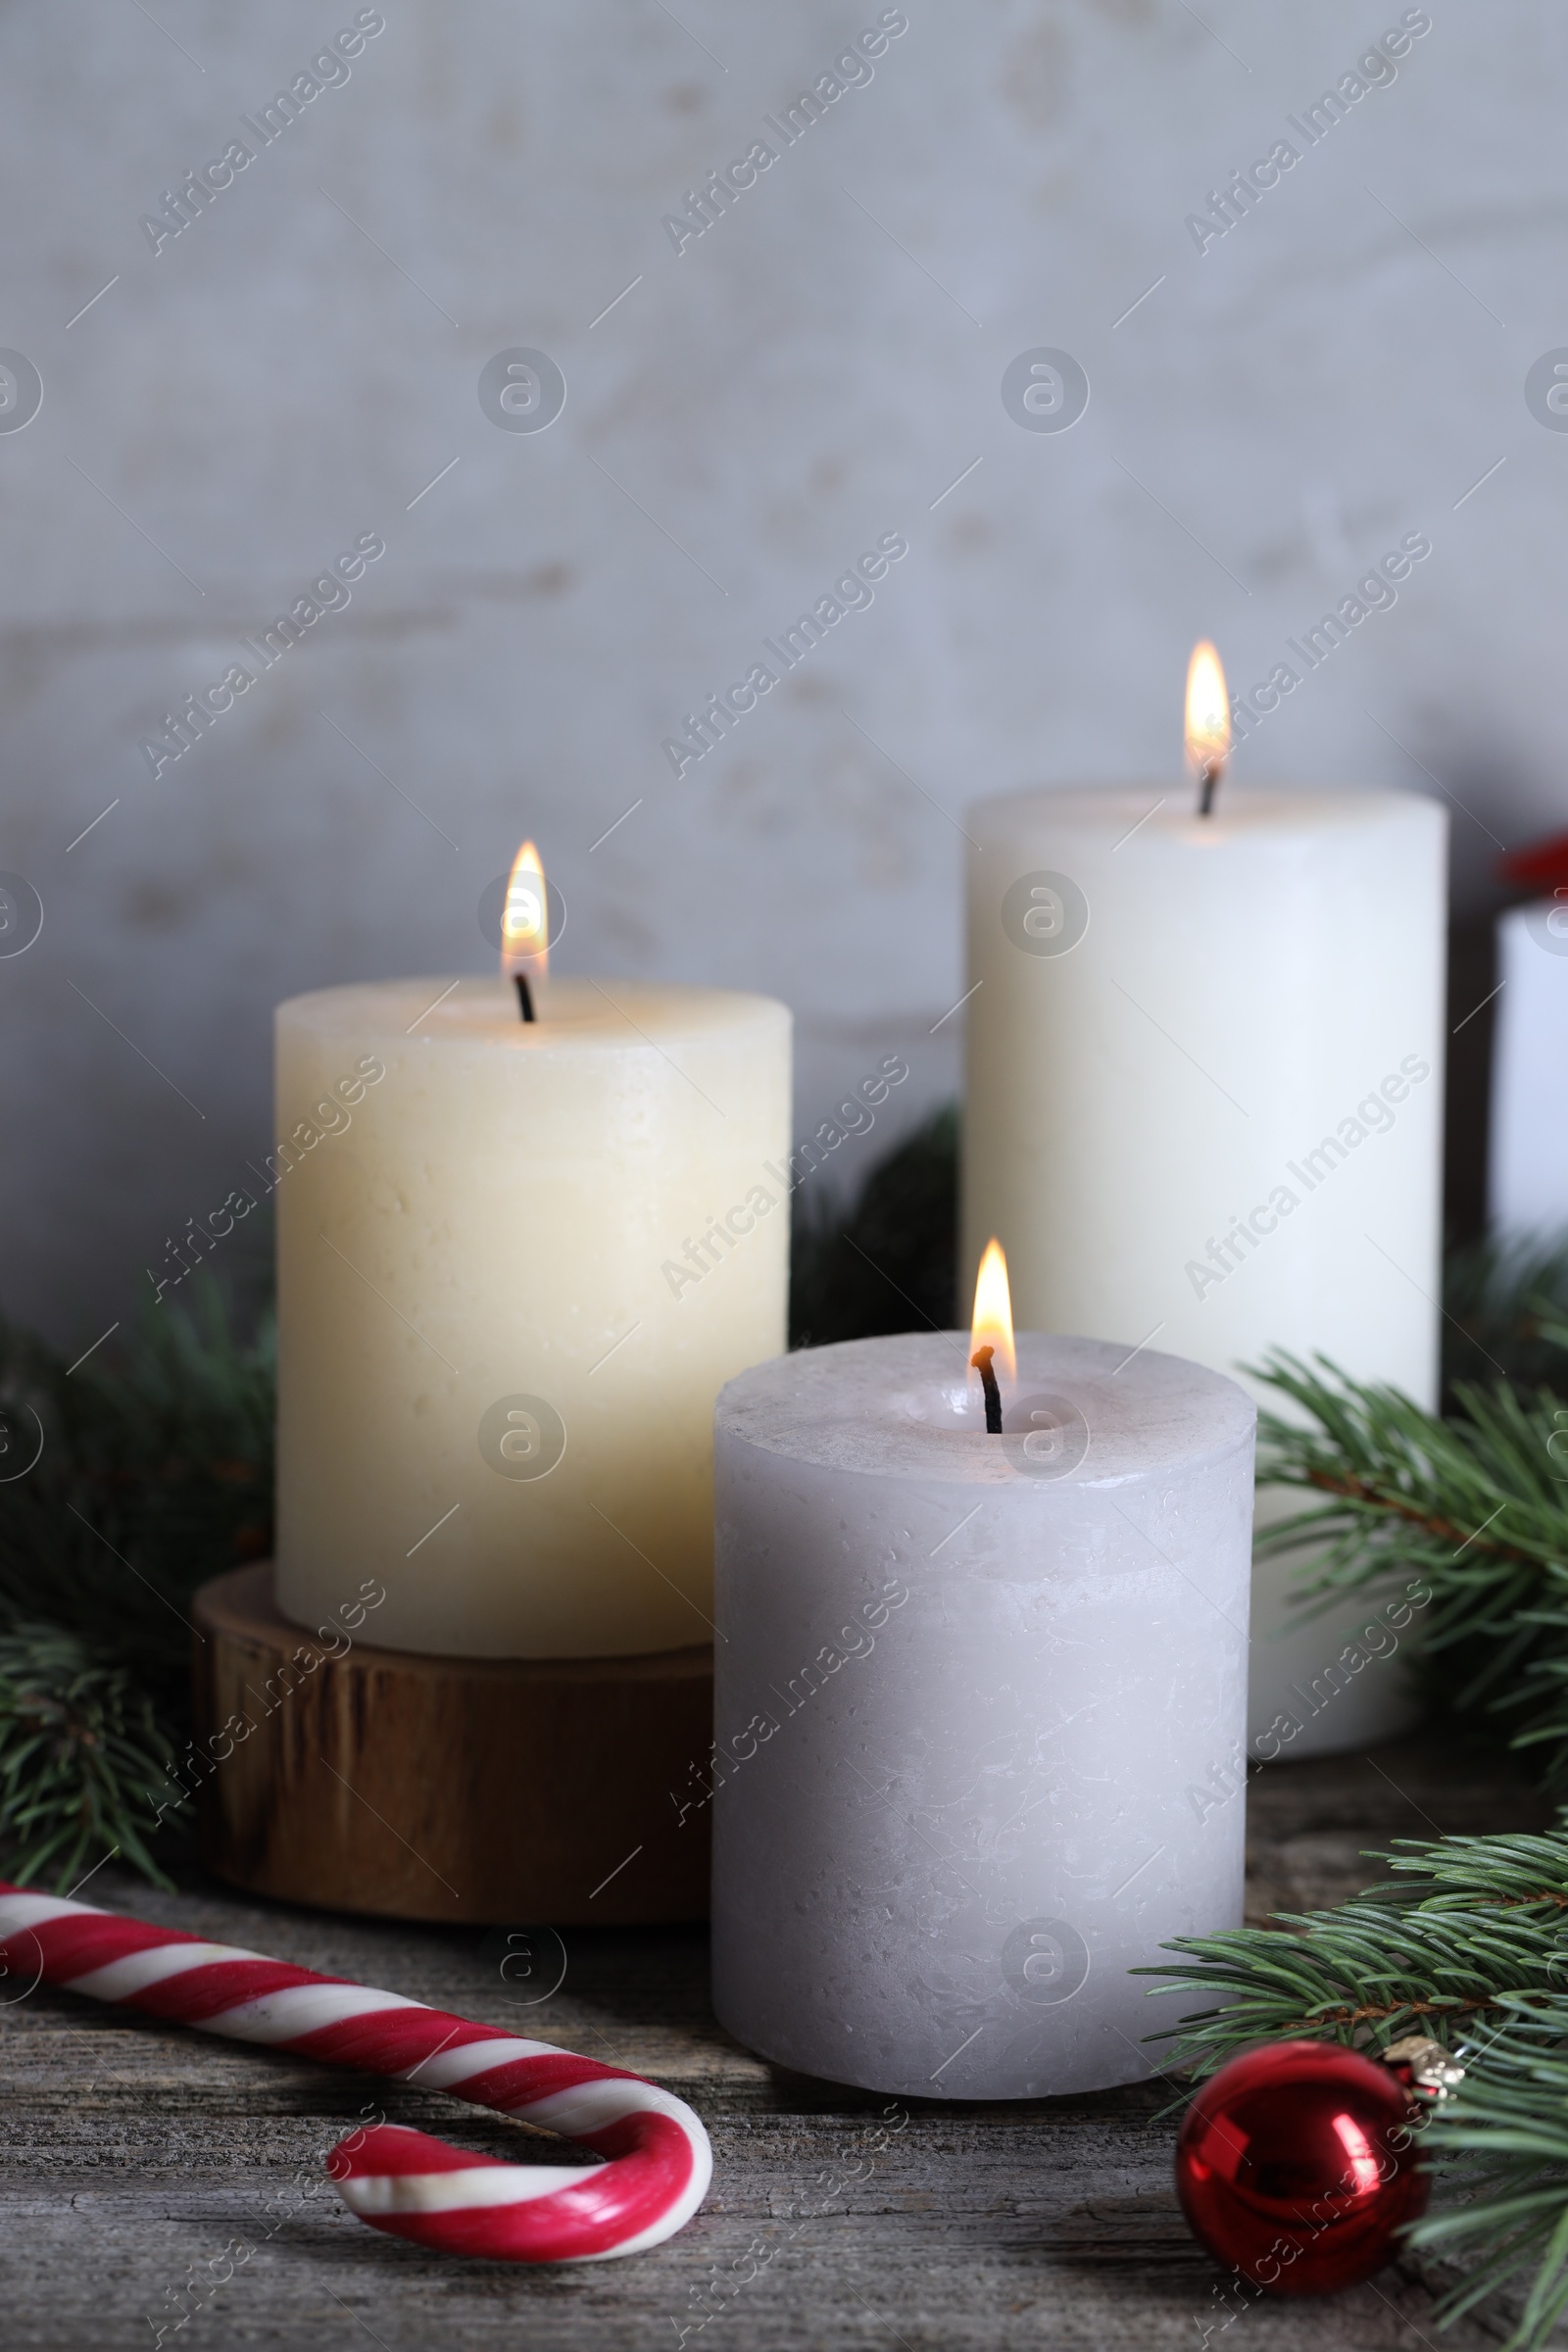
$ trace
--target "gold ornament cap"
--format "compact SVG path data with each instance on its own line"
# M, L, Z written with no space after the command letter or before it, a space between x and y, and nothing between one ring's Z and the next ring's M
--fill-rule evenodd
M1440 2101L1451 2095L1464 2081L1466 2069L1440 2043L1426 2034L1409 2034L1392 2043L1380 2053L1381 2061L1401 2075L1408 2087L1434 2101Z

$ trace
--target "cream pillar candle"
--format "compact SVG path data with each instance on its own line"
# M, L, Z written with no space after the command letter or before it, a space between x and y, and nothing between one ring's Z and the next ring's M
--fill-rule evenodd
M1236 1376L1277 1345L1306 1358L1321 1349L1356 1378L1393 1382L1428 1406L1437 1397L1445 976L1445 814L1433 802L1386 792L1255 791L1223 783L1205 819L1191 789L1154 784L1018 794L984 802L969 814L967 1079L963 1150L963 1259L970 1272L989 1234L1004 1243L1019 1321L1174 1351ZM1260 1563L1254 1588L1251 1724L1266 1752L1298 1755L1355 1745L1397 1729L1409 1714L1399 1668L1344 1663L1346 1610L1284 1637L1286 1564ZM1265 1496L1274 1517L1299 1504Z
M1017 1378L1002 1380L1003 1434L990 1436L962 1333L906 1335L803 1351L748 1371L725 1388L717 1406L712 1967L716 2014L748 2045L791 2068L893 2094L969 2099L1037 2097L1140 2080L1156 2066L1145 2037L1162 2023L1131 1968L1157 1961L1162 1940L1241 1924L1244 1863L1247 1621L1254 1410L1240 1387L1161 1352L1019 1334Z
M712 1401L728 1377L785 1347L789 1206L763 1163L783 1164L790 1140L790 1014L761 997L618 980L559 979L535 994L540 1017L525 1024L511 981L432 979L333 989L288 1002L277 1010L279 1349L278 1601L285 1613L309 1624L362 1572L371 1570L388 1590L375 1623L377 1643L452 1655L612 1656L679 1647L710 1639Z

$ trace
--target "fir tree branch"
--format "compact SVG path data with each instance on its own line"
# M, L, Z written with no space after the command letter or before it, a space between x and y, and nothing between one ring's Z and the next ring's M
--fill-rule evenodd
M1457 2095L1433 2114L1424 2139L1424 2155L1443 2182L1463 2188L1464 2201L1432 2213L1411 2234L1418 2247L1476 2249L1479 2259L1445 2307L1446 2316L1457 2317L1527 2271L1532 2275L1517 2328L1509 2341L1520 2352L1541 2345L1568 2305L1568 1999L1559 1994L1542 2011L1506 1995L1483 2034L1458 2045L1467 2074Z
M12 1879L68 1884L115 1848L136 1868L164 1884L150 1845L166 1788L164 1763L187 1731L190 1595L204 1579L270 1548L273 1394L271 1326L248 1342L236 1338L217 1288L196 1279L190 1307L149 1309L122 1353L106 1348L75 1369L37 1340L0 1324L0 1434L20 1444L41 1425L44 1446L32 1469L0 1485L0 1843Z
M1412 2232L1417 2246L1481 2248L1480 2258L1444 2308L1453 2318L1525 2273L1531 2279L1512 2346L1534 2352L1568 2306L1568 1829L1547 1833L1399 1841L1384 1856L1395 1876L1338 1910L1279 1917L1276 1929L1247 1929L1172 1942L1173 1964L1135 1972L1169 1979L1154 1991L1196 1994L1206 2004L1150 2039L1175 2041L1169 2062L1201 2080L1256 2040L1308 2036L1377 2051L1415 2029L1450 2047L1467 2071L1457 2093L1425 2118L1422 2157L1464 2201L1441 2206Z
M1554 1993L1568 1970L1568 1926L1555 1906L1482 1909L1397 1908L1365 1896L1332 1913L1277 1916L1290 1935L1243 1928L1163 1947L1192 1956L1186 1968L1154 1971L1172 1979L1161 1990L1198 1995L1212 2004L1181 2019L1168 2064L1204 2077L1250 2041L1309 2035L1378 2049L1417 2028L1447 2041L1456 2023L1495 2005L1502 1992Z
M1568 1786L1568 1409L1553 1391L1456 1387L1454 1416L1442 1421L1391 1388L1354 1383L1322 1357L1312 1367L1279 1352L1258 1373L1298 1408L1293 1416L1260 1415L1259 1483L1300 1489L1313 1504L1262 1533L1259 1549L1280 1552L1315 1547L1296 1590L1304 1616L1319 1614L1399 1571L1421 1579L1430 1601L1424 1623L1427 1652L1446 1671L1448 1702L1461 1709L1518 1713L1515 1744L1536 1748L1547 1783Z
M62 1891L112 1852L163 1886L171 1884L148 1851L147 1842L160 1822L153 1789L165 1787L170 1735L124 1669L95 1653L74 1635L47 1625L22 1623L0 1638L0 1823L7 1877L25 1886L48 1878Z
M1500 1377L1527 1388L1555 1383L1562 1376L1558 1349L1568 1344L1568 1235L1492 1237L1449 1253L1444 1278L1446 1393L1460 1381L1486 1386Z

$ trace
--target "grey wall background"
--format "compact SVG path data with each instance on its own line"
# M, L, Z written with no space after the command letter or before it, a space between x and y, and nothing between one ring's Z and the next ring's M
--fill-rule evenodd
M42 936L0 967L0 1304L83 1345L131 1305L186 1217L213 1209L270 1142L270 1008L279 997L356 976L490 968L477 901L529 830L569 904L564 968L688 977L777 992L802 1016L800 1120L894 1048L910 1054L904 1119L956 1086L961 984L957 881L964 802L1000 785L1141 773L1180 787L1180 697L1190 643L1210 633L1244 686L1406 531L1428 532L1433 556L1259 730L1237 774L1441 789L1456 800L1456 889L1479 906L1497 847L1565 821L1561 646L1568 619L1568 441L1528 413L1525 372L1568 334L1561 267L1568 163L1560 132L1568 24L1548 0L1431 6L1432 31L1228 234L1200 255L1183 220L1401 18L1365 0L1288 10L1251 0L907 0L908 30L713 227L676 256L661 218L818 74L878 7L642 0L385 0L386 30L191 226L154 255L137 222L356 14L290 0L241 14L216 0L14 0L0 11L0 338L41 372L42 410L0 443L4 779L0 854L43 898ZM723 746L676 782L660 740L887 530L911 553ZM187 756L153 781L137 740L364 531L387 555ZM570 390L548 432L504 433L480 411L479 370L514 344L552 354ZM1074 354L1093 393L1072 431L1020 430L999 396L1007 362L1041 344Z

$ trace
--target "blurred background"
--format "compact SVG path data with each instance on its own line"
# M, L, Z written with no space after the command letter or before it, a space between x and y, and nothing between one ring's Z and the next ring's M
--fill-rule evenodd
M370 10L279 0L253 16L208 0L9 0L0 10L5 268L0 305L0 622L6 737L0 860L42 904L42 933L0 964L0 1299L70 1347L133 1309L189 1218L205 1218L270 1147L270 1008L279 998L352 978L493 969L479 905L530 832L568 907L561 969L687 978L777 993L799 1015L798 1130L890 1053L911 1068L875 1133L839 1152L841 1187L957 1089L961 1046L959 879L965 803L1006 785L1181 774L1181 698L1190 646L1209 634L1244 691L1408 533L1433 550L1239 750L1236 779L1402 785L1451 805L1457 951L1450 1027L1487 995L1498 855L1568 822L1560 748L1568 438L1526 375L1568 335L1559 266L1568 185L1558 116L1568 23L1544 0L1489 12L1172 0L971 0L964 9L646 0L390 0ZM909 552L701 760L662 747L888 534ZM1479 1222L1488 1012L1455 1040L1450 1221ZM386 551L267 668L246 649L359 539ZM1090 394L1070 423L1003 393L1008 367L1040 349L1069 355ZM516 349L546 355L566 388L529 413L480 395L484 369ZM257 680L175 760L141 748L237 662ZM1285 139L1300 159L1219 233L1226 182ZM733 166L762 141L776 159L736 193Z

